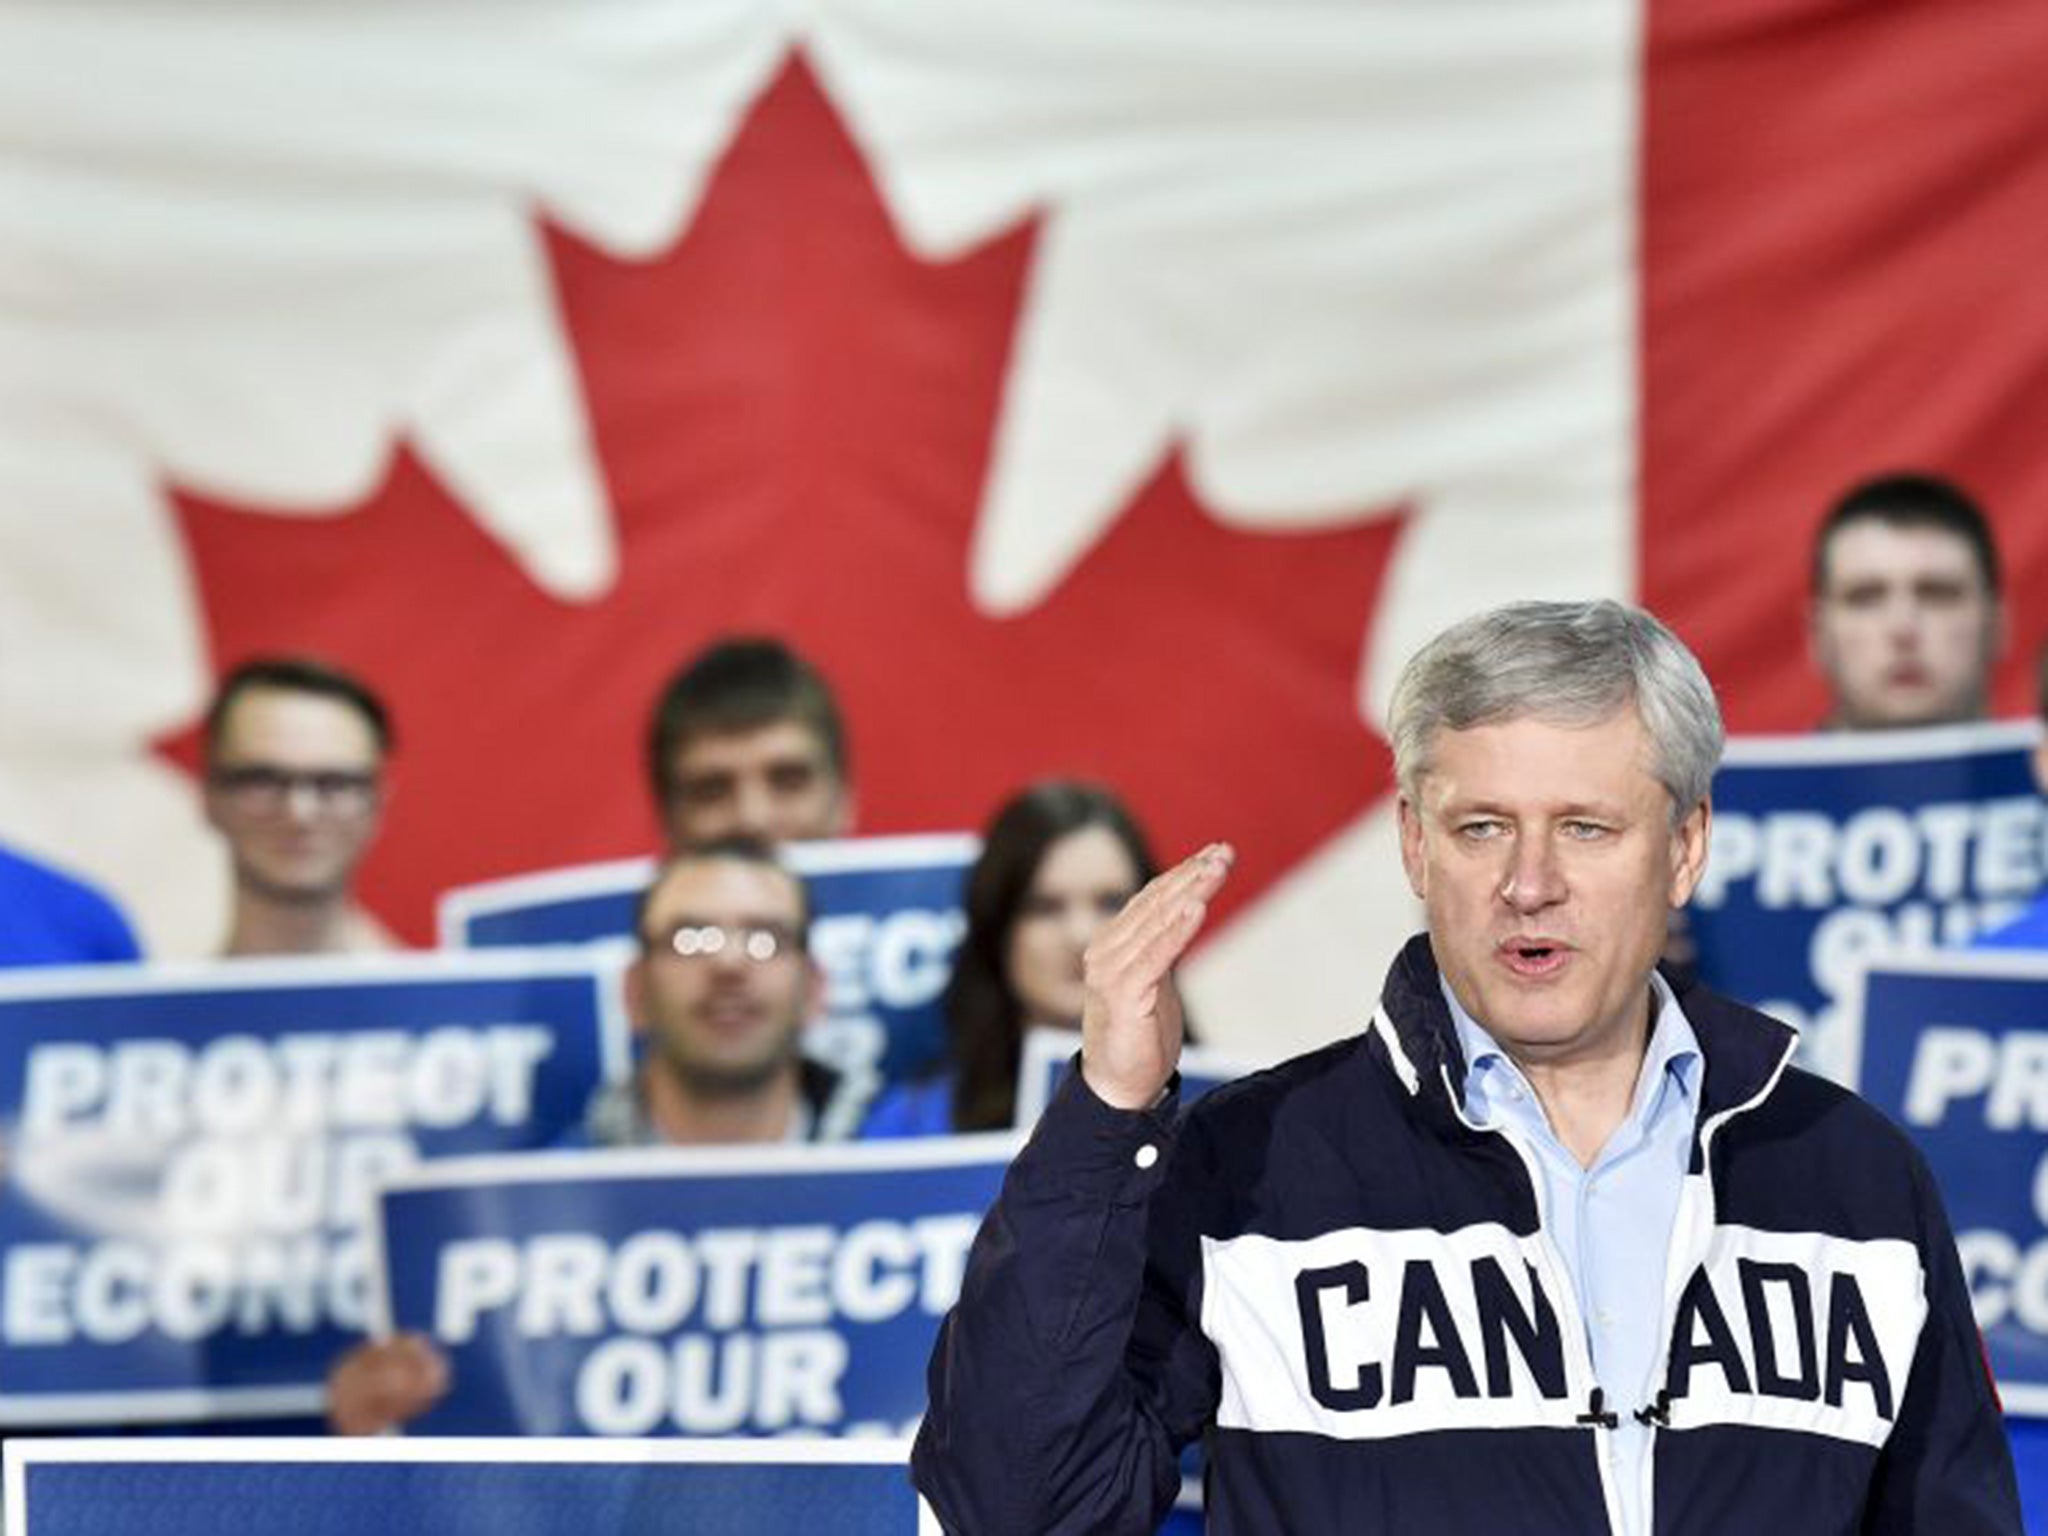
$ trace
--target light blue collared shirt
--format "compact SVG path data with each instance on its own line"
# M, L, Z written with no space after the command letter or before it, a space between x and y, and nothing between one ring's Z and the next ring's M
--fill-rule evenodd
M1528 1149L1542 1175L1541 1199L1547 1233L1573 1285L1596 1379L1620 1425L1597 1436L1614 1474L1624 1536L1650 1536L1650 1513L1645 1474L1652 1433L1632 1415L1657 1395L1653 1374L1664 1360L1663 1299L1668 1250L1695 1128L1702 1063L1696 1035L1663 977L1651 974L1656 1016L1628 1114L1587 1169L1558 1139L1526 1077L1486 1031L1462 1009L1447 985L1443 988L1466 1061L1464 1114L1477 1125L1507 1131Z

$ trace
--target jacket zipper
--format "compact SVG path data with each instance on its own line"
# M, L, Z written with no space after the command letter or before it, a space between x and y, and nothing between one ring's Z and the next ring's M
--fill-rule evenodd
M1537 1246L1544 1270L1544 1281L1555 1298L1563 1317L1572 1398L1596 1397L1599 1390L1590 1359L1590 1349L1575 1291L1563 1272L1562 1261L1553 1244L1541 1174L1532 1154L1506 1125L1477 1123L1468 1118L1451 1085L1448 1068L1440 1068L1447 1097L1459 1121L1474 1131L1498 1136L1514 1151L1528 1178L1537 1214ZM1619 1536L1622 1528L1613 1468L1599 1426L1590 1426L1591 1442L1610 1536Z
M1657 1384L1657 1404L1661 1411L1643 1420L1651 1436L1642 1461L1640 1499L1647 1527L1653 1536L1657 1528L1654 1494L1655 1463L1663 1432L1669 1428L1669 1410L1662 1383L1667 1381L1679 1300L1693 1265L1703 1259L1714 1232L1716 1204L1710 1157L1712 1139L1724 1124L1762 1103L1775 1089L1798 1046L1796 1037L1787 1047L1762 1087L1749 1099L1722 1111L1700 1126L1698 1136L1701 1170L1699 1176L1686 1175L1667 1253L1661 1331L1664 1346L1650 1381Z

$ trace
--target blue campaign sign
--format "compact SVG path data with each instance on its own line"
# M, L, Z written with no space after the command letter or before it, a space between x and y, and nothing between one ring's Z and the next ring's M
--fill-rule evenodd
M802 1531L851 1536L937 1536L939 1527L907 1481L908 1444L828 1442L362 1441L218 1440L16 1441L5 1446L5 1536L381 1536L788 1536Z
M548 1145L579 1122L597 1084L624 1071L627 1041L613 972L594 955L505 951L493 954L235 962L183 967L128 966L17 973L0 979L0 1425L114 1423L317 1412L329 1363L365 1326L370 1283L364 1228L374 1183L421 1158Z
M1005 1134L828 1148L676 1149L475 1159L414 1170L389 1186L380 1200L378 1331L418 1331L434 1337L452 1366L452 1391L411 1428L427 1434L670 1435L904 1435L925 1407L925 1370L939 1321L956 1298L969 1247L1017 1143Z
M1839 999L1864 961L1891 953L1957 946L2014 915L2048 877L2043 832L2048 810L2032 781L2027 761L2039 727L2016 723L1909 731L1735 740L1715 781L1712 856L1686 917L1701 974L1712 986L1802 1028L1806 1063L1840 1078Z
M448 889L441 894L436 907L439 941L444 948L528 947L629 938L636 900L650 880L659 861L644 857L570 866Z
M1022 1049L1015 1121L1019 1130L1029 1130L1037 1121L1055 1091L1067 1075L1082 1038L1079 1032L1038 1026L1027 1031ZM1249 1074L1255 1067L1209 1048L1192 1045L1184 1046L1179 1063L1181 1104L1184 1109L1215 1088Z
M962 833L792 843L784 856L809 887L815 917L811 944L828 976L827 1017L812 1028L806 1050L866 1088L919 1078L939 1065L946 1035L939 1004L965 924L961 908L965 874L980 850L977 838ZM438 905L441 939L450 948L578 943L629 938L636 903L657 865L649 858L571 867L449 890Z
M1845 1053L1853 1087L1909 1131L1929 1161L1951 1219L1976 1313L2007 1410L2048 1415L2048 954L1979 952L1876 963L1852 992Z

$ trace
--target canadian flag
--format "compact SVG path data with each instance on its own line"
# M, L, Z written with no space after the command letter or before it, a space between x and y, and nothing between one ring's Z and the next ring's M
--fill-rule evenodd
M2007 553L2015 631L1998 702L2023 712L2047 561L2048 13L2032 1L1704 0L1327 4L1327 0L1000 0L386 0L348 7L106 0L0 13L0 836L85 869L127 899L157 953L199 953L215 940L226 880L189 778L192 726L218 672L255 649L313 650L371 678L398 713L397 797L364 891L389 922L424 941L433 895L449 884L652 846L637 743L660 678L720 631L779 630L822 663L849 707L863 831L972 827L1027 778L1078 772L1125 789L1167 852L1229 836L1245 861L1189 977L1197 1012L1221 1043L1269 1055L1355 1026L1414 911L1398 878L1381 712L1400 661L1444 622L1506 598L1606 594L1646 601L1701 651L1736 729L1806 729L1822 712L1801 634L1808 535L1850 480L1904 465L1956 474L1988 501Z

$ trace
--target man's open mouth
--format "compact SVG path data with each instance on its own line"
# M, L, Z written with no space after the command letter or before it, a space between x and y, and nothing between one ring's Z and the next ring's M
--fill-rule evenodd
M1506 940L1499 947L1499 953L1510 968L1518 974L1532 976L1543 975L1561 968L1571 952L1563 943L1541 938Z

